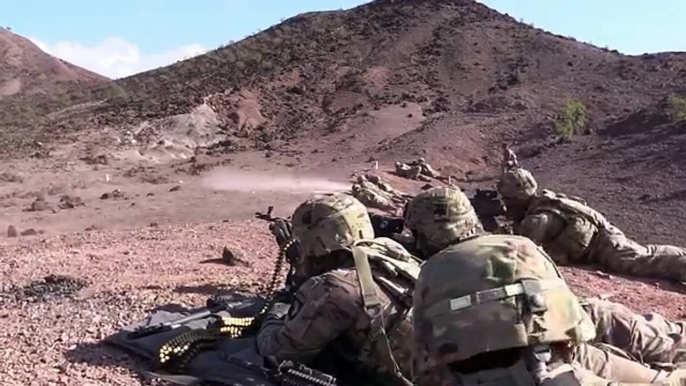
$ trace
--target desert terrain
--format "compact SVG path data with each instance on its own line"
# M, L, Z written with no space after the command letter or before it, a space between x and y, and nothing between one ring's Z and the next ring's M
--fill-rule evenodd
M509 143L544 187L580 196L637 241L683 245L686 219L686 126L674 98L686 91L686 54L674 53L628 56L534 28L470 0L378 0L351 10L298 15L242 41L166 67L113 81L47 55L23 37L0 28L0 275L0 371L3 385L153 385L136 374L140 365L124 354L99 344L101 339L168 302L200 307L208 296L236 287L255 294L264 291L277 251L266 224L253 216L273 204L276 215L287 217L298 204L316 192L342 191L350 188L349 174L379 160L379 174L400 190L418 192L422 184L392 175L393 163L423 157L466 189L495 187L502 143ZM603 272L596 267L563 267L567 279L581 295L606 295L640 312L659 312L676 319L686 318L686 287L678 284L626 278ZM586 107L583 128L566 139L557 130L572 99ZM221 262L225 245L239 258L234 266Z

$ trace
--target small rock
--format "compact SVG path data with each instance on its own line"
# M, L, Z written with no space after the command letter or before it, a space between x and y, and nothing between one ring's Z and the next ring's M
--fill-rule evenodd
M37 235L39 232L32 228L28 228L30 229L25 230L20 233L22 237L23 236L30 236Z
M30 207L23 210L25 211L32 212L37 211L41 211L51 209L50 205L46 202L43 198L39 197L29 206Z
M99 229L96 225L92 225L90 226L86 228L85 227L85 231L89 232L90 231L98 230Z
M224 262L228 265L232 266L241 265L245 266L246 262L243 259L244 255L242 251L240 251L237 247L230 245L225 245L222 252L222 258Z
M145 196L150 197L154 197L155 196L154 193L147 193L147 195Z
M611 275L601 271L595 271L594 274L599 277L606 279L611 279L612 277Z
M10 225L8 228L7 233L7 237L13 238L18 236L18 232L16 228L14 226Z
M151 227L157 227L158 225L158 223L156 222L152 222L148 225Z
M71 209L80 206L85 206L85 204L80 197L76 196L65 195L61 197L60 202L58 206L61 209Z
M173 192L178 191L181 189L181 186L178 185L173 187L169 190L169 192Z

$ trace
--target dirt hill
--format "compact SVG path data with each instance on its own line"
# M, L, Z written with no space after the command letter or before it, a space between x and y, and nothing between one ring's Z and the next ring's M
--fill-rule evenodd
M49 55L42 51L31 41L4 28L0 28L0 72L3 76L0 86L0 98L16 95L51 94L73 86L86 85L106 78L102 76L81 68Z
M302 14L237 43L217 49L205 55L98 87L91 98L73 108L54 110L28 135L22 134L9 149L20 151L31 137L55 148L41 151L42 157L58 154L92 160L95 156L165 162L205 155L211 164L227 158L254 164L262 162L317 168L365 162L373 158L386 162L420 155L466 182L491 183L502 142L514 143L525 165L535 168L544 185L576 191L620 219L636 225L635 208L640 204L659 214L666 203L639 197L672 197L684 174L671 157L678 157L681 125L670 114L667 99L686 90L686 61L683 54L669 53L631 57L539 30L470 0L379 0L350 10ZM560 141L555 133L572 101L582 104L586 126L569 141ZM69 152L59 151L56 139L68 144ZM684 218L677 216L665 228L677 226ZM619 193L607 193L606 184Z
M8 145L6 138L25 137L30 144L33 132L32 128L44 120L46 113L78 103L96 99L94 87L102 87L110 83L107 78L69 63L45 53L31 41L4 28L0 28L0 126L2 130L3 145ZM7 148L12 146L2 146Z
M70 126L101 127L105 125L132 132L141 141L152 144L171 136L164 130L200 120L191 136L176 140L181 147L208 147L215 153L260 149L299 155L302 161L322 162L357 158L370 154L389 159L404 153L429 154L464 171L494 164L493 141L512 140L551 134L556 119L568 97L584 102L593 128L605 126L608 121L629 113L683 88L684 60L675 54L629 57L535 29L470 0L378 1L347 11L302 14L244 40L193 59L118 81L109 101L76 117L63 113L53 124L72 118Z

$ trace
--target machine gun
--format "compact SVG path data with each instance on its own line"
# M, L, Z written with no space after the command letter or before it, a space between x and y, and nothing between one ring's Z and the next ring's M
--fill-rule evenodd
M247 361L234 357L229 357L228 361L233 364L254 372L276 385L291 386L289 385L300 386L334 386L338 385L337 379L330 375L308 367L301 364L288 361L282 363L275 370L270 370Z
M267 296L270 297L276 292L275 284L277 280L277 275L280 271L284 258L289 265L289 269L285 281L285 289L287 293L294 294L304 278L299 276L295 268L299 263L301 256L299 241L292 235L292 230L291 221L287 219L273 216L272 214L274 207L270 205L266 212L256 212L254 216L258 219L269 222L269 230L274 236L280 250L279 256L275 264L274 275L269 286L269 292L272 292Z
M480 219L485 231L494 232L500 227L495 218L504 214L504 207L499 199L497 190L489 189L479 189L477 188L474 196L470 200L471 203Z
M216 314L222 311L228 311L251 315L260 307L263 301L258 297L252 297L220 296L222 297L209 299L206 308L183 317L166 322L140 327L130 332L126 335L127 339L137 339L168 331L176 329L194 321L203 319ZM250 317L244 317L246 320ZM242 318L233 318L237 320Z
M372 225L374 229L374 233L376 237L386 237L390 238L395 234L401 233L404 229L404 219L402 218L393 217L370 213L370 218Z
M470 198L470 201L480 219L485 230L493 233L499 229L499 225L495 218L504 214L504 209L502 204L499 199L497 190L489 189L479 189L477 188L473 197ZM401 233L404 229L404 219L402 218L387 216L376 214L370 214L370 218L375 232L376 237L391 237L392 235Z
M266 212L255 212L255 218L269 222L269 230L274 236L278 245L282 249L287 261L292 265L300 258L299 244L297 240L293 238L291 224L290 220L278 217L274 217L272 214L274 207L269 205Z

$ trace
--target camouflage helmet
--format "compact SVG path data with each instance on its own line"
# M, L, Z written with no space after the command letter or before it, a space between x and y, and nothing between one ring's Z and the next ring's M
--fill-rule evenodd
M527 200L535 194L538 188L537 183L532 174L528 170L521 168L515 168L504 171L497 185L497 189L500 195L505 199L512 199Z
M526 237L507 235L486 235L451 246L430 259L424 264L417 282L413 298L413 321L417 348L426 355L424 366L431 367L464 360L483 353L521 347L543 345L559 342L584 342L595 338L595 328L576 297L567 286L556 266L546 253Z
M355 198L349 195L341 193L337 194L320 196L306 201L295 210L292 216L293 235L300 241L300 247L303 258L326 256L332 252L349 248L356 240L374 238L374 230L366 207Z
M422 249L426 248L439 250L471 234L478 229L482 229L481 223L468 197L461 190L451 187L437 187L425 191L414 197L407 205L404 212L405 227L416 233L415 237L421 239L425 245L418 246Z

